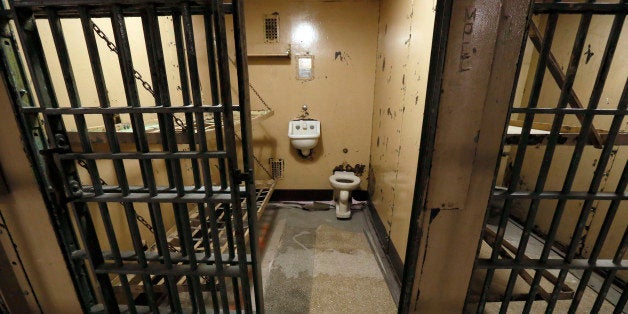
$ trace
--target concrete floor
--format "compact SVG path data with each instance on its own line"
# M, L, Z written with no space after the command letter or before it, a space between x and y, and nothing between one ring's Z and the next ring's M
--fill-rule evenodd
M352 220L336 220L334 210L322 211L306 211L294 205L274 204L270 203L260 221L262 234L266 234L263 243L262 275L264 282L265 308L268 313L395 313L397 309L377 262L364 233L365 220L364 213L359 210L353 211Z
M333 209L326 211L307 211L294 204L270 203L260 221L262 237L262 273L264 288L265 306L268 313L395 313L397 309L372 250L364 233L365 221L364 212L354 209L352 220L337 220ZM595 290L588 288L583 296L578 313L588 313L597 295ZM498 289L506 284L509 271L497 271L493 286ZM532 238L526 252L530 256L536 256L543 244L537 239ZM514 224L508 226L505 238L516 243L521 233ZM556 304L555 313L566 313L572 300L561 300ZM512 301L507 313L521 313L525 302ZM488 302L484 313L499 313L500 302ZM546 301L538 301L533 304L532 313L545 312ZM527 293L529 286L519 277L515 290ZM579 277L570 274L565 283L575 289ZM612 312L613 304L607 301L603 304L601 312ZM552 258L560 258L557 252L552 252Z

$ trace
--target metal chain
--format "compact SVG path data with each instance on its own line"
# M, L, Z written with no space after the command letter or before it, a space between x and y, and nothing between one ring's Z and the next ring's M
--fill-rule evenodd
M266 109L270 111L273 111L270 107L250 82L249 81L249 86L250 88L261 102ZM253 158L257 165L271 178L273 178L273 176L265 166L259 161L257 157L253 154ZM234 60L229 55L229 61L235 66L237 66ZM243 141L242 140L236 133L235 136L239 141Z
M258 159L253 153L252 156L256 164L271 178L273 178L273 176L269 171ZM240 136L236 133L234 133L234 134L236 138L237 139L242 142L242 140Z
M174 120L177 125L182 129L182 132L185 132L187 129L187 127L181 119L173 115Z
M99 26L92 21L91 22L92 28L96 34L98 36L106 42L108 48L113 52L117 54L119 53L117 47L114 42L109 39ZM142 87L152 95L155 96L155 94L151 84L144 80L142 75L135 69L133 69L134 73L134 77L141 82ZM272 111L271 107L267 103L253 85L249 81L249 86L252 91L261 102L265 109ZM181 120L175 117L175 121L180 127L184 128L183 124ZM236 64L234 60L229 56L230 62L235 66Z
M102 38L106 43L108 48L114 53L119 54L117 47L114 42L112 42L100 28L92 20L91 22L92 28L98 37ZM141 82L142 87L147 91L153 96L155 96L155 94L151 84L144 80L142 75L135 69L133 69L135 79Z
M272 111L272 109L270 107L262 97L259 93L253 86L249 81L249 86L250 88L261 102L266 109L270 111ZM233 65L237 67L237 66L234 60L229 55L229 60Z

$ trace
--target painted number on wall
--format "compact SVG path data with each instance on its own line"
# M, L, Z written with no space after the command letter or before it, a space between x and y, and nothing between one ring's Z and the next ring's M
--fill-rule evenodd
M476 17L476 9L469 7L465 9L465 22L463 30L461 49L460 54L459 71L462 72L467 71L471 69L471 57L475 52L475 47L472 47L473 32L474 24Z

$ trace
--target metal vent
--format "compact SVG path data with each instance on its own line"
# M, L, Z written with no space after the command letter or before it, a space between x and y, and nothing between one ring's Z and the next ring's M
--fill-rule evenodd
M282 159L277 159L271 158L270 157L269 162L271 165L271 170L273 179L281 179L283 178L284 166L284 160Z
M279 37L278 33L279 19L279 15L276 11L275 13L266 15L264 19L265 41L267 43L277 43Z

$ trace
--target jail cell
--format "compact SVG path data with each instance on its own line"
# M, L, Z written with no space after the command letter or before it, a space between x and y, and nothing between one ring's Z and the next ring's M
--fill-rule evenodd
M3 19L3 66L11 75L10 87L19 97L17 112L25 144L35 155L34 165L45 175L39 178L48 188L58 237L85 312L208 311L251 311L263 308L255 223L272 193L274 181L255 182L251 138L252 120L269 114L269 108L256 116L250 106L242 0L226 4L220 1L12 1L13 21Z
M532 5L526 41L521 49L519 81L511 105L508 126L503 138L501 163L495 175L495 187L485 219L485 226L478 250L474 273L467 297L467 310L479 313L486 311L558 312L597 311L622 313L628 297L625 252L628 242L628 214L625 201L628 165L626 125L628 94L624 52L628 50L628 31L625 24L626 2L612 3L568 3L536 1Z

